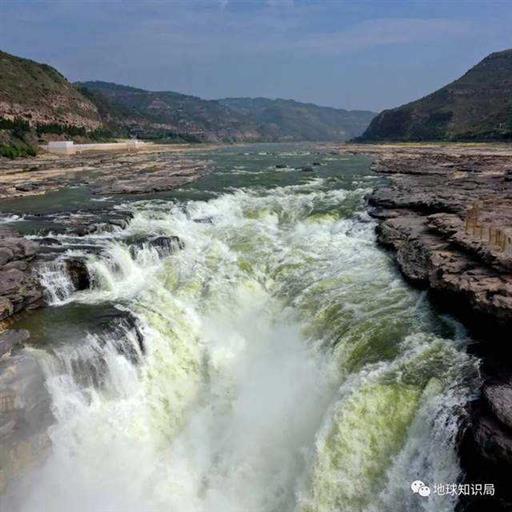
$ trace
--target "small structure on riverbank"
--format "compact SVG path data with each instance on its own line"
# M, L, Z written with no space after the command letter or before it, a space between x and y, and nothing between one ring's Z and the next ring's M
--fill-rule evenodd
M111 143L74 144L73 141L50 141L47 146L43 146L44 149L51 153L66 155L70 155L87 151L136 151L145 145L145 143L136 139Z

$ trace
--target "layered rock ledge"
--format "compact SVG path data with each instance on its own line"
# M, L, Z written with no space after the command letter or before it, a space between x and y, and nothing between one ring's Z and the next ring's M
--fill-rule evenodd
M73 186L81 185L90 189L93 194L143 194L174 189L199 178L209 171L211 165L208 161L189 157L191 153L211 150L217 146L203 145L193 147L185 145L168 145L146 144L143 148L133 151L113 151L109 152L93 151L75 155L59 155L43 153L33 158L25 158L13 161L0 157L0 199L6 199L44 194Z
M369 197L370 214L379 219L378 241L395 252L398 265L405 276L417 284L427 286L441 297L455 299L457 307L477 315L480 321L488 320L494 325L509 326L512 322L512 150L505 147L449 145L445 146L377 146L349 147L350 151L372 153L377 157L373 168L386 179Z
M16 313L41 306L43 302L43 292L39 283L32 273L32 263L37 253L37 245L11 230L3 228L0 231L0 320L4 320Z
M378 242L393 252L399 268L407 279L417 285L428 288L435 303L457 315L471 328L475 338L481 342L468 348L482 359L482 386L477 398L468 405L467 416L460 433L459 454L467 482L492 482L497 489L494 498L461 499L458 508L465 511L494 510L512 510L512 491L507 481L512 467L512 349L509 345L508 334L512 325L512 147L505 145L380 145L348 146L343 150L357 154L368 154L374 157L373 167L383 180L368 198L370 214L378 220L377 234Z

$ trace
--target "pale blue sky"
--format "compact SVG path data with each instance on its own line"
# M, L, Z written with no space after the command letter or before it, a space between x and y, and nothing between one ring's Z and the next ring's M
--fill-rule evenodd
M106 80L156 90L170 90L212 98L228 96L260 96L289 98L340 107L379 110L401 104L430 92L457 77L491 52L512 47L512 1L477 0L367 1L248 0L170 1L0 0L0 50L51 64L72 80Z

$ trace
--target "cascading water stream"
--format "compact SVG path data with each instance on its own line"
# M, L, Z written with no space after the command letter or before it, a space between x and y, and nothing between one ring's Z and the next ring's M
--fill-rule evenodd
M11 511L219 512L452 511L454 497L432 496L426 500L412 493L408 485L417 478L427 482L455 482L460 474L454 448L459 409L466 401L476 374L475 363L463 350L463 338L396 275L389 257L375 246L373 223L360 214L368 184L360 175L346 186L321 177L283 186L242 188L218 193L214 199L176 202L149 200L134 204L131 222L87 262L95 287L72 295L66 300L94 305L113 302L135 315L144 346L129 327L102 338L94 336L50 350L33 349L43 362L52 399L55 422L49 431L53 450L41 466L8 491L4 499ZM125 240L136 235L153 235L179 236L185 247L166 257L147 245L131 251Z

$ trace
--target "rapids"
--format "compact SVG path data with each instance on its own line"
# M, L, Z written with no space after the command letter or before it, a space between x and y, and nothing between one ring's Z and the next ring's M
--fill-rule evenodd
M316 512L453 511L455 497L432 495L427 499L411 492L410 483L419 479L429 484L456 482L460 472L454 446L460 412L474 385L476 362L465 353L466 333L456 322L434 311L424 293L411 289L398 274L389 255L376 246L373 221L365 214L364 196L376 182L365 159L325 157L317 173L301 173L297 167L273 168L276 156L231 150L216 172L169 198L151 198L116 206L133 212L129 224L108 234L85 236L86 242L102 249L87 256L87 265L94 284L91 290L75 292L58 264L42 269L53 309L79 307L89 312L108 304L135 315L138 328L119 322L103 334L53 328L58 341L30 347L43 366L55 421L50 428L51 449L44 461L7 490L1 501L9 512ZM131 251L128 240L155 235L179 236L185 247L164 256L147 244ZM289 152L277 156L291 162L311 159L307 153Z

